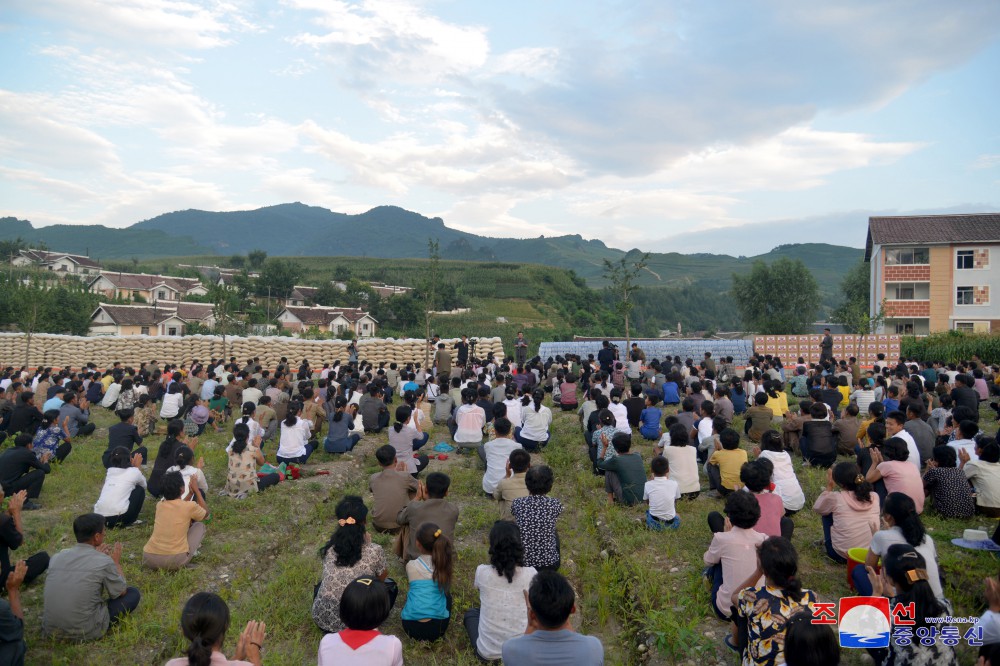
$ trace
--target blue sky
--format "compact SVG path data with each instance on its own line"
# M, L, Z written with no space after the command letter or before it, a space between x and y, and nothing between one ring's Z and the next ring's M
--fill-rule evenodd
M819 241L862 246L868 214L1000 210L1000 4L992 0L810 3L794 0L712 2L481 2L390 0L7 0L0 9L0 212L41 224L70 223L124 226L172 209L234 210L297 201L349 213L388 203L442 218L450 226L493 236L530 236L576 233L622 248L755 254L781 243Z

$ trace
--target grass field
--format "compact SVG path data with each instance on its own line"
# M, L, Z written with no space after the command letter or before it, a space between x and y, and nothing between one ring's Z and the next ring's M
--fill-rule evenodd
M384 435L366 437L353 454L335 457L319 452L306 469L331 471L330 476L306 476L240 502L215 494L224 483L226 435L204 435L196 453L205 456L212 516L196 567L169 574L141 569L141 549L151 533L154 504L148 500L141 515L146 524L111 533L108 540L124 542L123 564L129 584L138 587L144 596L138 611L102 640L86 644L66 644L40 636L43 578L24 591L29 664L162 664L185 647L179 628L179 614L186 599L197 590L214 590L226 599L232 611L232 626L225 650L231 656L238 630L251 618L267 622L265 664L314 664L321 634L310 618L312 591L322 568L318 551L334 527L334 505L344 494L360 494L370 502L366 480L377 469L371 452L387 440ZM733 664L734 656L721 645L728 626L713 618L702 578L702 555L711 537L705 522L708 511L721 508L721 501L704 498L678 504L682 525L676 533L650 533L641 525L642 508L608 507L601 480L591 474L575 415L556 411L552 442L538 458L554 468L557 480L553 494L566 506L560 525L564 568L578 593L577 628L603 639L608 664ZM462 508L456 535L457 563L453 621L444 641L422 645L403 637L399 624L402 595L384 630L402 636L406 664L477 664L461 625L461 614L479 601L471 583L476 565L487 562L486 536L497 514L496 505L481 496L481 470L476 455L452 455L448 461L432 461L430 469L448 472L453 480L450 498ZM41 499L45 509L24 513L25 542L14 558L45 549L51 554L72 544L71 519L93 508L105 474L99 459L105 445L104 430L113 420L106 411L95 409L99 429L92 437L79 439L71 456L48 476ZM949 542L965 528L986 523L978 518L968 524L938 518L928 511L923 518L936 542L946 591L957 615L980 614L983 606L982 577L997 574L998 561L988 554L958 549ZM825 601L849 595L843 566L831 564L823 554L820 519L807 509L794 516L801 577ZM824 472L796 466L810 505L822 488ZM406 577L401 564L390 554L390 572L405 593ZM863 654L845 649L843 664L871 663ZM651 446L640 440L639 450L648 462ZM374 534L374 540L389 549L388 537ZM973 663L972 652L964 652L959 663ZM432 434L432 442L445 439L440 428ZM154 436L149 443L153 452L161 439Z

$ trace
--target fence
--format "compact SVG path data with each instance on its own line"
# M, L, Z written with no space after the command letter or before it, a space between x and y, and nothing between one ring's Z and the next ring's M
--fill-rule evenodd
M690 358L699 361L704 358L705 352L711 352L713 358L718 359L732 355L736 366L746 366L753 351L753 341L747 340L661 339L663 340L639 340L635 341L644 352L648 361L670 357L679 356L683 359ZM544 342L540 344L539 355L543 360L558 355L574 354L586 358L589 353L596 356L603 342L594 340L588 341L578 340L563 342ZM623 360L627 349L625 340L609 340L619 346Z

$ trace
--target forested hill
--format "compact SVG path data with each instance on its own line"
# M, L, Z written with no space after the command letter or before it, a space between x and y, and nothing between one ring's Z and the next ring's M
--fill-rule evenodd
M94 225L59 225L35 229L29 222L12 218L0 218L0 241L21 238L30 244L43 243L51 249L90 255L98 259L122 259L202 255L228 256L262 248L271 256L352 256L382 258L426 258L428 237L438 240L442 259L534 263L574 270L592 286L603 286L603 260L615 260L629 253L577 235L520 239L486 237L449 228L441 218L431 218L393 206L381 206L353 216L295 202L249 211L217 212L190 210L167 213L120 230ZM710 292L717 298L730 287L732 273L748 272L756 258L769 262L781 257L800 258L817 278L825 306L833 306L839 301L838 286L847 269L863 256L860 249L817 243L783 245L755 258L722 254L683 254L683 246L676 252L652 254L641 282L649 287L685 288L693 302Z

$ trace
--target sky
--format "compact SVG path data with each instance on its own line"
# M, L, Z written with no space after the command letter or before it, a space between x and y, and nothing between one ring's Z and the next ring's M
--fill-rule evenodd
M625 249L754 255L786 242L823 242L863 247L869 214L1000 211L1000 2L923 0L811 2L801 0L464 2L457 0L5 0L0 5L0 213L46 225L61 223L121 227L177 209L241 210L296 201L351 214L390 204L442 219L451 227L491 236L522 237L577 234Z

